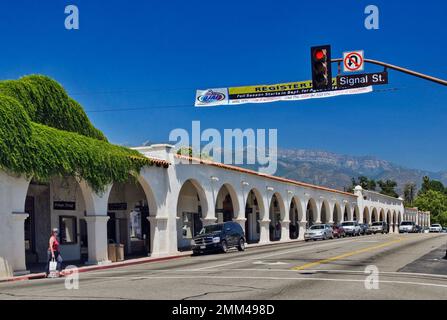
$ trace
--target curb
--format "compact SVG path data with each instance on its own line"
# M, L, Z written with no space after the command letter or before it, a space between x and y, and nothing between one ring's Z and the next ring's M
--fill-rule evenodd
M132 259L125 261L107 264L90 266L79 267L77 271L79 273L84 273L88 272L101 270L112 269L129 266L142 264L172 260L177 259L184 257L190 256L193 252L188 251L181 254L172 256L167 256L151 258L152 257L144 258ZM12 282L30 280L41 279L46 278L46 273L35 273L33 274L13 277L4 279L0 279L0 283ZM61 277L65 275L64 269L61 273ZM66 273L71 275L70 269Z

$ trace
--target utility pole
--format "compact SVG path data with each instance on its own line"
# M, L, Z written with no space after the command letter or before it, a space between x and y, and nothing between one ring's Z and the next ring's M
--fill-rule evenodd
M382 66L391 69L404 73L424 79L430 81L446 86L447 86L447 80L445 80L431 76L421 73L408 69L394 65L380 61L377 60L367 59L365 57L364 62ZM339 62L337 63L343 62L343 58L339 58L337 59L332 59L331 62Z

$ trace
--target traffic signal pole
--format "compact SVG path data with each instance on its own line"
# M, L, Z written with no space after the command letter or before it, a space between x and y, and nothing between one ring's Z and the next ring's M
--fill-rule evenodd
M447 81L439 78L434 77L414 71L401 67L376 60L368 59L365 58L364 61L365 62L373 64L378 65L401 72L414 76L430 81L446 86L447 86ZM342 63L344 59L341 58L337 59L332 59L331 62L335 62Z

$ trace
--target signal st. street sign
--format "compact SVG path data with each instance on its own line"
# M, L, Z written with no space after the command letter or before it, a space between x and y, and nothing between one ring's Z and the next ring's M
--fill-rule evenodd
M388 84L388 72L378 72L376 73L361 74L349 75L341 75L337 76L337 87L342 88L357 88L369 86L374 85L379 85Z
M343 54L343 68L344 72L354 72L363 71L364 69L364 54L363 50L357 50L359 51L355 51L345 52Z

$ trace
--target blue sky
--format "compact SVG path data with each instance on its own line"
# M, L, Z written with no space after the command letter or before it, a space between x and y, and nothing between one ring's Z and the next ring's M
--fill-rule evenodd
M447 51L446 1L428 0L422 2L392 1L319 1L246 1L143 1L57 0L45 1L5 0L0 3L0 30L3 45L0 51L0 79L14 79L26 74L37 73L49 75L62 83L71 95L83 105L95 126L99 128L115 143L138 145L145 141L167 141L169 133L174 128L191 128L191 120L200 120L203 128L277 128L279 147L319 149L353 155L372 155L410 167L431 170L447 170L446 126L447 114L447 88L390 70L390 85L377 87L373 93L313 100L199 109L193 107L195 90L228 86L251 85L305 80L310 79L309 46L321 44L332 44L333 57L341 57L343 50L364 49L366 57L393 63L442 78L447 78L447 63L442 61ZM69 31L64 28L64 7L70 4L76 4L80 11L80 30ZM380 30L364 29L364 8L370 3L380 8ZM92 110L137 109L124 111L92 112ZM366 71L381 71L378 67L366 65Z

